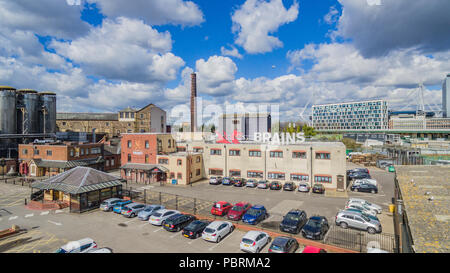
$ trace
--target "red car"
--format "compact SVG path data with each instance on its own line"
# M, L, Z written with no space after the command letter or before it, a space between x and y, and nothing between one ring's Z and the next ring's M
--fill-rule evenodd
M229 211L227 216L228 218L228 219L237 221L241 219L243 215L247 212L247 210L251 208L251 204L246 202L238 202L240 203L236 203Z
M224 201L220 201L214 203L211 210L211 214L215 215L222 216L226 215L233 206L228 202Z
M306 246L302 252L303 253L327 253L326 250L325 250L321 248L310 246Z

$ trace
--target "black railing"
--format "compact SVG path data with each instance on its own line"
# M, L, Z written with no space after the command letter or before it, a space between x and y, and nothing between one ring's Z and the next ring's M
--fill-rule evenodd
M124 197L128 197L131 201L148 204L158 204L162 205L167 209L173 209L203 217L218 220L226 220L236 224L246 224L241 221L231 220L225 217L221 216L212 215L210 211L214 202L212 201L172 194L147 190L139 191L130 188L122 191ZM370 234L366 231L362 231L351 229L344 229L330 223L330 228L323 240L318 241L326 244L360 252L367 252L367 247L374 247L392 253L397 251L396 246L396 240L394 235L382 233L380 234ZM291 234L280 231L279 227L284 215L274 213L270 213L267 218L256 225L260 230L275 232L295 238L301 237L301 234Z

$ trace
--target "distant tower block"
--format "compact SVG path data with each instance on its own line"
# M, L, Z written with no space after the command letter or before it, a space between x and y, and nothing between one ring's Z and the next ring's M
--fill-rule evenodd
M197 90L196 79L196 75L197 74L193 73L191 75L191 132L196 132L197 130L197 113L196 104Z

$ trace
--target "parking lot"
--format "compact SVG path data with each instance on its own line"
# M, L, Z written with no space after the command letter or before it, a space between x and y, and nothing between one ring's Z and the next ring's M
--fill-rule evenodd
M9 228L13 225L17 225L24 231L11 237L0 240L0 252L52 252L67 242L87 237L93 238L99 246L112 248L116 252L166 252L239 253L239 243L246 232L239 230L235 230L218 244L207 242L201 239L191 240L183 237L180 232L176 233L171 233L136 218L131 219L112 213L105 213L98 210L81 214L70 214L67 209L56 211L34 211L26 209L24 205L25 198L29 198L30 188L18 185L0 184L0 230ZM140 191L146 189L148 194L166 193L161 201L166 203L177 202L180 206L179 210L193 207L193 197L199 201L194 205L198 208L197 214L208 215L213 201L225 200L234 203L243 201L266 206L270 217L258 225L262 229L277 229L283 215L295 208L305 210L309 216L316 215L325 216L333 224L336 213L344 207L348 197L360 197L382 206L384 210L379 217L383 226L383 232L393 234L392 219L387 209L394 190L393 181L393 174L370 167L371 176L378 180L379 186L379 194L349 192L343 193L340 197L308 193L277 191L217 185L209 185L207 181L190 186L129 185ZM357 167L349 163L349 168ZM267 245L262 252L267 252ZM360 235L357 239L361 240Z

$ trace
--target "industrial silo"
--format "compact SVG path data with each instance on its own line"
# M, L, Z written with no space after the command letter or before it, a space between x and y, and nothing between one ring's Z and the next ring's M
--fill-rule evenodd
M17 90L17 130L19 134L31 134L40 133L40 96L37 91L32 90L28 89Z
M16 119L16 89L11 87L4 86L0 86L0 134L17 134ZM3 143L10 142L5 140Z
M51 92L44 92L40 93L41 106L40 113L40 119L41 133L45 133L47 134L52 133L56 133L56 94Z

